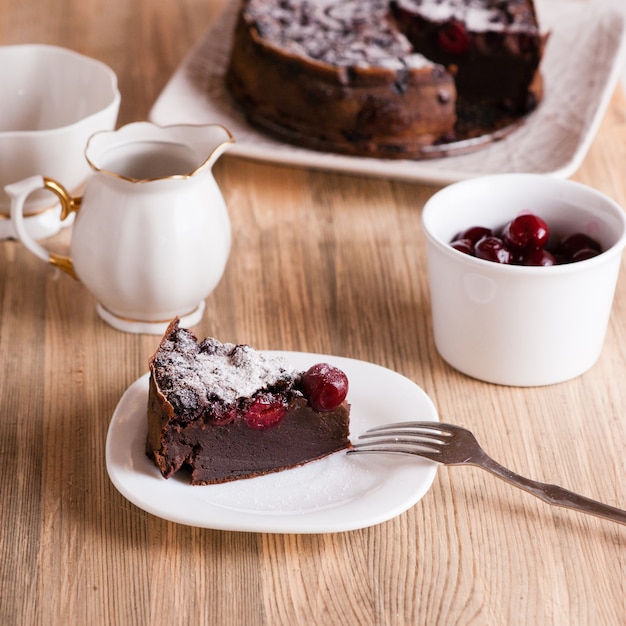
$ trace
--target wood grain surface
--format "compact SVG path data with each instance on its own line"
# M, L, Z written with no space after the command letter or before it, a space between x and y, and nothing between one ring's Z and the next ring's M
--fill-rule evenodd
M12 240L0 242L0 462L0 623L4 625L320 625L618 625L626 623L626 527L547 505L475 468L441 468L430 492L412 509L388 522L364 530L326 535L277 535L215 531L173 524L140 510L118 493L108 478L104 458L105 437L113 411L124 390L145 371L158 337L117 332L98 319L92 297L81 284L45 265ZM593 370L567 383L541 388L498 387L467 378L445 365L434 348L420 211L436 187L270 165L225 155L213 169L231 213L234 241L228 268L195 332L262 348L321 352L367 360L394 369L422 386L437 405L441 418L472 428L488 452L515 471L626 508L626 269L622 268L604 350ZM105 2L98 0L0 0L0 45L41 41L66 46L107 62L118 74L122 96L119 124L146 119L151 106L182 59L215 18L221 2L208 0ZM626 99L618 88L588 154L574 179L590 184L626 206ZM69 235L66 230L50 244L64 246Z

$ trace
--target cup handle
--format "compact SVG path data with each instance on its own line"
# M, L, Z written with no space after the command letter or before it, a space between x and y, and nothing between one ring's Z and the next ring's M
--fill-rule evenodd
M77 278L71 258L50 252L31 237L25 226L23 211L26 198L36 190L47 189L53 192L59 198L61 205L61 220L65 219L73 212L78 212L82 198L72 198L64 187L53 179L41 176L32 176L21 181L5 186L5 190L11 199L11 207L10 211L12 224L17 237L24 245L28 249L39 258L59 268L74 278Z

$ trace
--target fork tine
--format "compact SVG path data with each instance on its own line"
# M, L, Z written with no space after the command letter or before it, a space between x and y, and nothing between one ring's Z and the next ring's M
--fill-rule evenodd
M381 446L377 444L356 444L345 452L348 454L355 453L381 453L407 455L411 455L416 456L434 461L438 461L439 451L418 447L413 443L409 445L387 445Z
M379 426L370 429L358 437L359 443L355 443L349 452L378 452L404 454L409 454L440 462L440 457L447 438L453 434L444 431L440 428L438 422L400 422Z
M421 422L386 424L385 425L373 428L360 435L359 440L368 439L376 439L380 441L380 437L395 438L402 438L407 442L429 442L444 445L451 434L430 425L423 426Z
M422 439L417 437L397 436L391 437L376 437L368 441L364 441L355 445L364 447L366 446L399 445L409 445L414 446L421 445L426 449L433 450L437 450L441 449L441 444L438 442L429 440L426 438ZM358 439L360 440L366 437L364 436Z
M401 422L386 424L369 429L363 434L374 433L381 433L387 431L391 431L398 429L409 432L420 432L426 434L426 431L442 436L450 436L453 434L447 430L446 431L447 424L438 422L424 422L417 421L413 422Z

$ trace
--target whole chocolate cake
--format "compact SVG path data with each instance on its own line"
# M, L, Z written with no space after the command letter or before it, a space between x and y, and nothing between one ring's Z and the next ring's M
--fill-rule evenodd
M183 468L190 470L192 485L218 483L257 476L294 467L350 447L349 434L349 406L346 401L348 382L344 372L327 364L314 364L306 373L294 371L283 358L257 351L246 345L224 344L210 337L200 342L189 330L181 328L175 319L168 328L157 350L150 360L149 400L147 409L148 431L146 446L147 455L154 461L164 478L168 478Z
M226 83L250 122L291 143L318 150L384 158L421 158L424 147L461 138L484 129L485 117L525 115L538 104L542 93L539 66L544 45L532 0L244 0L235 29Z

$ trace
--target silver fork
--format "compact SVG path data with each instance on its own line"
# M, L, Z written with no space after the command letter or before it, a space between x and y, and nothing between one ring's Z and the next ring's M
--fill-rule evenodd
M580 511L626 525L626 511L610 506L580 495L555 485L538 482L519 475L501 465L487 455L471 432L464 428L450 424L435 422L404 422L372 428L358 438L364 443L356 443L347 454L370 453L390 453L416 455L446 465L474 465L482 468L511 484L524 490L550 504Z

